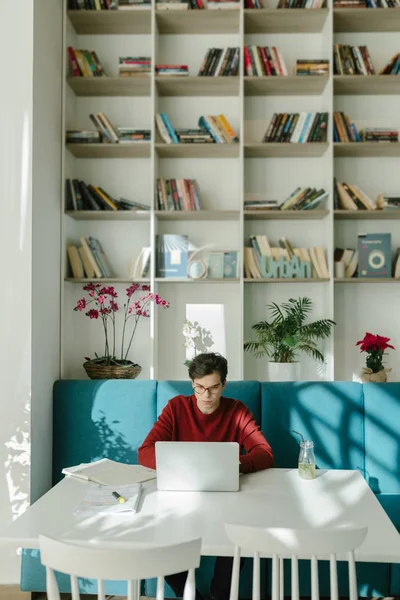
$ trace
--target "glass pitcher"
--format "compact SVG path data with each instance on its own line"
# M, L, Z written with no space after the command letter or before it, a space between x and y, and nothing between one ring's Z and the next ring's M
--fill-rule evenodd
M300 451L298 461L298 471L300 478L307 480L315 479L316 475L316 464L314 452L314 445L312 441L308 440L302 440L300 443Z

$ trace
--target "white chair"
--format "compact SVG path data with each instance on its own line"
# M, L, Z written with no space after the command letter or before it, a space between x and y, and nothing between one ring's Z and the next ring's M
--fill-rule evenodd
M188 575L183 596L184 600L195 600L195 578L194 569L198 567L200 562L201 538L178 544L166 546L142 546L130 543L103 543L96 545L67 543L41 535L39 539L39 544L42 564L46 567L46 583L48 600L61 600L54 570L70 575L71 581L72 600L79 600L78 577L98 579L98 600L105 600L103 580L126 580L128 584L128 600L139 600L140 594L140 580L157 577L157 600L164 600L164 576L188 570Z
M254 553L252 600L260 600L260 554L264 557L272 557L272 600L282 600L284 595L283 588L283 558L291 558L291 594L292 600L299 600L298 558L311 559L311 600L319 600L318 565L318 558L330 559L330 594L332 600L338 600L338 588L336 554L347 554L349 570L349 582L350 600L358 600L354 549L361 545L365 538L367 531L367 527L347 529L304 529L252 527L225 523L225 529L229 538L235 545L235 550L231 584L230 600L238 600L240 552L241 547Z

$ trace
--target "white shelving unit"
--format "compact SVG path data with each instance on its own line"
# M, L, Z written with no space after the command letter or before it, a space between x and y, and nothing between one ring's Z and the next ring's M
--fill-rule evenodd
M398 9L372 10L350 9L276 10L268 0L263 10L225 10L157 11L153 3L150 11L65 11L64 128L92 128L88 114L103 111L115 125L151 129L152 142L138 145L67 145L64 152L63 178L74 177L105 188L117 197L124 196L148 205L151 210L135 213L65 212L62 225L64 244L77 242L83 234L98 237L115 271L114 283L122 305L130 262L138 247L153 247L150 277L144 282L172 304L167 311L155 311L150 319L139 324L130 358L142 365L142 378L181 379L187 376L181 327L188 315L197 315L213 332L217 350L228 356L231 379L266 379L267 362L243 353L243 342L252 336L251 325L267 317L266 304L308 295L314 302L313 318L334 318L337 323L335 334L323 347L327 362L321 370L312 360L301 358L303 380L352 379L364 362L354 345L368 330L392 337L395 346L400 343L400 328L390 311L398 304L400 287L385 284L397 281L336 281L333 277L333 253L335 246L355 247L357 232L391 231L394 248L400 245L397 215L333 211L333 176L359 185L371 194L395 191L400 145L333 144L331 128L333 110L344 110L359 125L370 125L380 118L398 126L399 85L395 77L245 77L242 48L247 44L279 47L291 74L297 58L331 58L333 43L367 44L378 69L395 53L400 23ZM242 249L251 234L266 234L274 246L283 235L298 247L325 246L330 277L322 280L246 280L242 268ZM154 250L157 233L185 233L196 247L209 246L215 249L240 251L240 277L236 280L162 280L155 277ZM72 310L86 281L70 279L66 255L62 279L62 377L85 377L82 365L84 357L101 351L103 340L101 326ZM224 113L240 137L239 145L163 145L155 130L155 113L166 112L175 127L196 127L199 115ZM327 144L265 144L261 142L273 112L328 111L330 116ZM273 211L255 214L242 210L245 193L261 193L282 200L299 185L323 187L330 193L326 208L296 213ZM195 178L199 185L202 209L198 212L166 212L155 210L154 187L157 178ZM154 63L189 64L190 78L167 78L151 75L130 80L118 78L118 56L151 56ZM242 52L239 77L200 77L196 76L208 47L239 46ZM67 46L95 49L109 77L96 79L69 77ZM391 356L394 377L400 376Z

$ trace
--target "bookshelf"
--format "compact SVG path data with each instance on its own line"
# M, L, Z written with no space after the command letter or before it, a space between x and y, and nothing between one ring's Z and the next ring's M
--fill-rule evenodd
M373 125L385 102L384 119L400 127L396 116L400 92L400 76L329 76L306 77L291 75L297 58L331 58L333 43L369 44L378 71L398 49L400 9L332 9L331 0L327 9L275 9L275 0L265 0L265 9L167 11L158 9L131 11L65 11L65 47L94 48L110 77L100 78L71 77L67 66L64 75L64 128L92 128L88 114L103 111L115 125L151 129L151 143L65 145L62 178L75 177L103 187L116 197L123 196L150 206L148 211L64 211L61 232L65 244L87 234L99 238L115 271L115 277L99 281L116 286L121 303L129 283L128 268L136 249L148 245L154 252L156 234L186 234L196 247L217 250L238 250L242 265L242 248L252 235L267 235L272 246L284 235L297 247L325 247L330 278L249 280L241 271L238 279L158 279L153 252L148 278L138 280L172 303L167 312L153 314L135 334L135 358L143 367L142 378L185 379L182 325L187 316L217 310L210 318L217 330L218 348L228 356L231 379L266 379L267 363L242 352L243 342L251 336L251 324L267 317L266 304L308 295L314 302L313 318L334 318L337 323L335 334L323 347L327 363L320 372L313 360L301 358L303 380L351 379L364 363L353 345L369 329L391 337L395 346L400 344L400 330L391 317L399 299L396 279L334 279L333 256L335 247L353 247L359 232L391 232L393 248L400 246L399 211L333 211L333 177L357 184L372 195L382 192L395 193L400 143L333 143L331 128L333 110L344 110L360 127ZM72 308L82 292L82 285L94 280L71 279L64 256L62 274L62 377L84 377L79 356L92 355L101 348L102 331L85 317L73 313ZM165 111L175 127L196 127L199 115L224 113L240 137L240 144L162 144L155 127L154 116ZM303 112L330 112L329 135L327 143L261 143L273 112ZM329 191L328 204L311 211L249 211L242 208L246 194L264 194L271 199L283 200L298 186L311 185ZM153 194L157 178L193 178L199 182L201 211L158 211ZM290 72L288 77L251 77L243 75L243 47L248 44L279 47ZM117 78L118 56L151 56L154 63L189 64L189 77L149 76L129 78ZM208 47L237 47L241 48L241 68L238 77L198 77L197 73ZM376 300L376 287L379 283L380 314L371 322L371 308ZM391 362L394 378L400 377L400 369ZM198 256L205 261L206 251Z

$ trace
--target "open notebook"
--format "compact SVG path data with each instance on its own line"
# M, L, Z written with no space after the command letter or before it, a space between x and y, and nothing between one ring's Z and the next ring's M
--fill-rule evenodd
M139 507L143 485L140 483L129 484L114 486L115 485L105 486L91 486L86 492L83 499L75 510L75 513L104 514L131 513L136 513ZM120 503L112 494L116 492L125 499L125 503Z
M132 465L121 463L106 458L90 463L84 463L76 466L65 468L61 472L67 476L76 477L104 485L116 485L141 483L156 478L156 471L139 465Z

